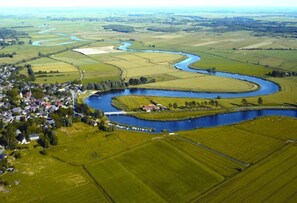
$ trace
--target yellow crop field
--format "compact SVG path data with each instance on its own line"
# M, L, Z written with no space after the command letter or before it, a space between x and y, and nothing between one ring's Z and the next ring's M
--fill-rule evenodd
M247 82L234 79L224 78L212 76L204 75L199 75L198 77L178 79L176 80L166 81L155 83L146 84L139 87L151 88L170 89L176 89L196 91L200 91L221 92L240 92L256 90L258 87L257 85Z

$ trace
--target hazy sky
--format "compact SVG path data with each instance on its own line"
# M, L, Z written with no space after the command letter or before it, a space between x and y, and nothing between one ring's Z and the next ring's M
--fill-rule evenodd
M170 6L170 7L177 6L188 6L203 7L214 6L227 7L232 6L241 7L245 6L258 7L273 7L277 6L288 7L297 7L297 0L244 0L246 1L238 0L48 0L50 1L42 0L0 0L0 7L8 7L26 6L30 7L34 6L41 7L77 7L77 6L82 7L82 6L89 7L101 7L128 6L139 7L143 6L148 7L154 7L163 6L161 7Z

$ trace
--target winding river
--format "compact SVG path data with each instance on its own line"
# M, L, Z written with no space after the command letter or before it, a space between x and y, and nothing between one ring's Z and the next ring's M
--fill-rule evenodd
M122 90L115 90L88 97L85 101L85 103L94 108L100 108L106 112L115 112L120 111L110 104L113 97L128 95L147 95L173 97L196 98L215 98L219 96L222 98L230 98L247 97L269 95L278 92L280 88L276 83L261 78L244 75L221 72L216 72L215 75L219 77L235 78L233 79L243 80L257 84L259 87L256 91L237 93L225 93L195 92L163 90L143 89L136 89L134 88ZM297 117L297 110L264 109L266 110L254 110L226 113L201 117L193 119L189 119L176 121L153 121L145 120L130 116L123 115L109 116L110 120L121 124L143 128L154 128L156 132L160 132L165 129L171 132L194 129L204 127L211 127L232 124L253 119L260 116L264 116L277 115L282 116ZM186 59L173 65L177 68L181 70L196 73L201 73L208 74L208 72L203 70L198 70L190 68L189 65L200 60L200 57L196 55L187 53L166 51L152 50L132 50L127 48L132 44L128 42L125 42L118 48L124 51L137 52L152 52L157 53L180 54L186 56Z
M70 44L81 41L86 41L82 39L81 39L76 36L68 34L60 33L53 33L51 32L55 30L55 28L52 28L44 30L37 32L40 34L44 34L51 33L51 34L59 36L59 38L54 38L42 40L34 41L32 43L33 46L57 46ZM64 42L53 43L56 41L62 41ZM50 44L46 44L49 42L50 42Z
M111 101L113 97L128 95L147 95L173 97L194 98L216 98L219 96L222 98L231 98L248 97L268 95L278 92L280 90L279 86L275 83L261 78L244 75L221 72L216 72L215 75L219 77L233 78L250 82L257 84L259 87L257 90L249 92L233 93L220 92L222 93L202 92L178 91L146 89L139 89L133 88L122 90L115 90L91 96L85 99L85 103L94 108L99 108L106 112L116 112L120 111L111 105ZM266 110L252 110L219 114L190 119L175 121L153 121L145 120L130 116L124 115L108 116L111 121L126 125L149 129L154 128L156 133L166 129L171 132L194 129L204 127L212 127L237 123L253 119L260 116L268 116L273 115L294 117L297 118L297 110L264 109ZM127 49L132 44L128 42L124 42L119 48L120 50L132 52L151 52L156 53L179 54L187 57L186 59L175 64L174 67L181 70L189 72L198 73L209 74L208 71L193 69L188 66L200 60L200 57L196 55L188 53L167 51L151 50L137 50ZM84 40L72 35L60 33L52 33L62 37L62 38L49 39L32 42L32 46L56 46L69 44ZM40 34L47 33L54 30L52 29L40 31ZM66 42L62 42L52 43L55 41L64 40L67 38ZM44 42L51 42L51 44L44 44Z

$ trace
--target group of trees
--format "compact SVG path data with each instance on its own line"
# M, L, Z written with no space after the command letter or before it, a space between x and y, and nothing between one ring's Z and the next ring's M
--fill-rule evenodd
M57 145L58 143L58 136L57 136L55 131L48 129L42 134L41 135L38 141L39 145L40 145L45 148L49 148L51 144L52 145Z
M28 33L23 32L14 30L15 29L5 28L0 28L0 37L1 41L0 42L0 46L6 46L20 44L24 44L24 42L19 40L18 38L21 37L28 37ZM4 39L9 39L9 42L8 42Z
M63 126L66 127L70 127L72 126L73 118L72 119L74 112L72 108L60 108L56 111L51 113L50 117L55 121L55 128L59 128Z
M242 106L246 106L245 107L250 105L250 103L246 100L248 99L243 98L241 102ZM264 101L263 101L262 97L259 97L257 101L258 105L262 105Z
M130 33L135 31L134 28L135 27L125 25L115 24L111 24L109 25L104 25L103 28L105 29L109 29L113 31L119 32Z
M32 134L37 134L39 135L41 140L38 142L43 144L40 146L47 147L51 144L54 145L58 144L57 138L55 135L54 128L44 128L42 127L45 123L46 122L44 118L40 118L30 119L26 120L22 118L21 120L17 122L15 121L9 124L10 125L5 125L0 119L0 144L7 147L9 149L16 149L18 146L18 142L23 140L24 138L28 141L30 140L29 136Z
M0 58L7 58L7 57L11 58L15 57L13 56L17 54L14 52L12 53L2 53L0 54Z
M180 108L198 108L212 106L217 106L215 107L219 106L219 102L216 100L211 100L207 101L203 101L199 102L193 101L185 101L185 105L179 107L177 103L169 103L169 108L175 108L173 109Z
M116 130L116 127L112 124L107 123L105 120L100 120L102 121L98 123L98 127L100 131L101 130L107 132L112 132Z
M288 35L295 36L296 34L296 30L295 26L292 26L290 22L272 22L257 20L251 18L245 17L227 17L223 18L212 18L205 20L204 18L201 23L197 23L197 25L201 26L212 27L215 31L220 32L237 31L242 30L253 31L258 33L262 33L266 35Z
M27 68L27 72L31 81L35 81L36 80L34 71L33 70L31 65L30 64L26 64L25 67Z
M106 80L99 83L95 83L91 82L86 85L87 84L83 84L81 88L82 91L89 90L110 91L108 90L114 89L123 88L127 87L127 84L125 82L121 81Z
M149 80L149 79L143 76L139 78L130 78L128 82L129 85L136 85L150 83L155 82L155 79L153 79Z
M297 72L292 72L294 71L290 72L287 72L274 70L268 74L269 76L276 77L286 77L293 76L297 76Z
M40 71L35 72L35 74L47 74L48 73L47 71L43 71L39 70ZM48 72L50 73L52 74L53 73L59 73L59 71L57 70L55 71L51 70L51 71Z
M154 26L156 27L151 27L147 28L147 30L157 32L177 32L181 30L179 28L170 26L171 27L163 27L165 26L158 27Z

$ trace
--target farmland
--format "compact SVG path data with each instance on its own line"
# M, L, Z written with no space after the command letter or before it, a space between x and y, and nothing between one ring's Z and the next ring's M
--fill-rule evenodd
M97 175L98 182L102 182L104 188L106 183L107 194L111 190L110 194L119 197L114 201L122 201L135 200L145 198L145 201L162 201L179 202L182 200L191 199L208 188L222 181L222 177L201 165L165 143L160 141L154 141L152 144L146 145L129 152L120 155L111 160L106 160L107 163L100 163L89 167L91 172ZM121 181L123 174L119 170L123 170L128 172L128 181L132 180L131 184ZM111 182L118 182L118 186L121 190L119 191L112 187L108 186ZM146 183L146 187L142 187L142 191L136 192L137 186L142 183ZM114 176L107 176L103 174L109 173L110 170L115 170ZM96 169L100 167L107 169L101 173ZM172 180L175 180L170 187L164 186ZM133 188L135 184L136 189L131 188L130 184ZM121 195L126 193L127 197ZM174 160L168 157L175 157ZM154 155L158 152L158 156ZM142 194L147 194L147 197Z
M204 201L219 202L225 201L229 202L254 201L258 202L265 201L290 202L294 202L296 198L296 191L294 186L296 183L296 167L297 161L296 157L297 149L296 145L291 145L282 150L282 152L269 158L253 168L244 172L235 178L218 188L209 193L202 198L197 200L196 202Z
M42 58L37 60L36 60L31 63L33 71L36 73L36 81L38 83L42 83L46 82L47 83L64 82L71 81L77 79L79 79L80 75L79 70L75 67L74 66L67 63L58 61L48 58ZM38 72L41 74L37 74Z
M118 80L120 77L120 70L117 68L113 66L108 64L102 63L90 57L77 52L72 51L69 51L59 54L53 56L54 59L64 62L69 63L77 67L83 73L82 80L83 83L94 82L96 82L109 79L114 80Z
M35 148L31 145L26 149L22 150L22 158L14 161L17 172L7 174L8 181L12 184L7 193L0 193L0 200L5 200L9 202L22 201L41 201L54 202L63 196L67 201L82 201L86 200L103 202L109 199L120 202L140 199L149 201L162 202L170 201L177 202L199 198L208 200L221 201L221 198L242 198L238 194L244 190L246 195L256 192L260 194L257 198L274 198L268 194L287 183L290 193L285 193L283 189L278 190L281 195L276 197L283 199L292 198L294 179L296 148L294 144L288 144L285 139L296 139L296 119L279 117L266 117L236 125L179 132L174 135L160 134L153 135L142 133L122 131L111 133L98 132L97 127L92 127L82 123L76 123L70 128L62 128L58 130L59 144L47 150L47 155L39 154L40 148ZM219 154L221 153L247 162L251 161L255 164L248 167ZM282 174L285 170L289 175L282 179L275 179L274 173ZM277 184L273 184L268 188L262 186L266 181L276 181ZM219 153L197 146L196 142L202 144ZM261 176L257 183L250 182L253 178ZM261 134L256 131L262 126L266 126ZM273 122L273 126L267 127L267 120ZM285 123L293 128L284 128ZM33 181L36 185L27 188ZM216 185L215 190L208 190ZM54 184L55 188L47 189ZM253 188L261 187L261 191ZM193 143L183 139L190 139ZM281 128L282 135L278 133ZM247 187L252 189L239 189ZM263 173L268 174L262 177ZM166 183L166 188L162 185Z
M297 77L286 75L282 77L272 77L269 73L273 71L297 71L296 42L294 31L296 24L295 13L278 14L274 17L269 13L245 13L244 17L237 13L167 13L157 12L153 15L146 13L112 13L89 9L81 13L48 11L47 16L39 12L25 17L1 16L0 27L9 28L28 33L28 37L18 39L25 43L0 47L0 54L9 54L14 53L13 57L0 58L0 64L31 65L36 77L34 83L57 83L76 81L78 95L78 103L83 102L84 98L98 90L91 84L109 80L127 82L132 78L146 77L149 82L137 85L129 84L131 88L157 89L210 92L214 93L215 99L178 98L166 96L161 97L152 95L141 96L135 95L112 97L112 104L136 117L151 120L160 120L165 121L185 119L228 112L256 109L296 109L297 101ZM74 116L66 114L68 128L53 125L41 126L40 135L44 135L47 128L53 130L58 139L58 144L43 148L35 140L27 145L16 144L22 157L17 159L12 155L14 150L5 149L9 162L15 170L0 175L0 202L260 202L264 201L293 202L296 198L296 179L297 151L296 144L297 118L274 116L257 118L253 120L232 125L198 129L194 126L192 130L173 132L164 130L160 133L147 133L117 129L111 133L93 126L109 119L106 117L98 119L88 115L83 115L77 111ZM260 86L246 81L215 76L216 71L221 71L260 77L279 84L280 91L269 95L261 95L254 97L221 98L218 92L248 92L257 90ZM180 54L142 52L145 50L162 50L197 54L202 60L190 65L194 69L214 70L213 74L201 74L182 71L172 67L175 63L186 59ZM153 103L169 107L159 111L145 112L139 107ZM124 32L103 28L109 25L131 26L134 32ZM256 23L274 29L285 29L278 32L259 31L252 26ZM130 41L132 51L121 51L116 48L124 41ZM1 105L6 102L2 95L6 94L8 86L3 79L3 88L1 92ZM7 104L17 109L23 107L24 103L18 101ZM7 130L0 128L0 140L6 138ZM41 116L40 121L50 121L50 113ZM241 22L231 29L226 22ZM21 129L20 134L27 134L31 129ZM15 90L21 90L22 86L15 82ZM215 28L218 19L222 20L222 25ZM14 129L11 132L13 139L18 131ZM69 36L78 37L81 41L72 40ZM243 24L247 22L251 22L246 30ZM23 68L21 74L27 75L27 69ZM12 114L17 118L23 112ZM2 180L7 181L8 186L2 185ZM0 114L4 114L7 110L3 107ZM0 42L10 40L0 38ZM114 124L105 121L107 126ZM16 125L13 121L7 125ZM29 116L41 113L35 112ZM33 46L38 42L40 46ZM186 121L193 124L191 120Z

